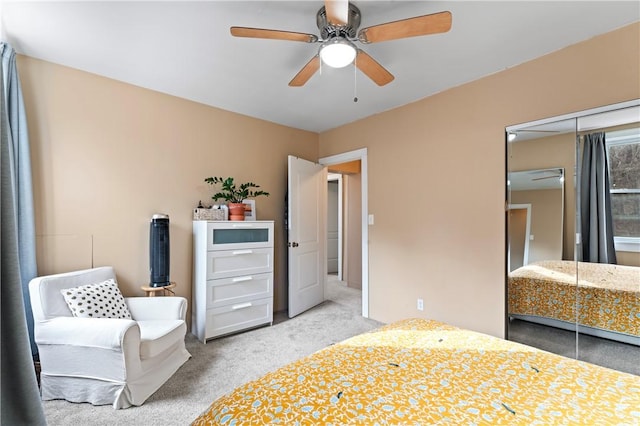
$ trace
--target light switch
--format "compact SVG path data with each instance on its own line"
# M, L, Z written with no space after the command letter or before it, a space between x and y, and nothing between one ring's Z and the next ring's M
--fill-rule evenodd
M534 236L532 233L529 238L530 241L533 241L534 240Z
M368 224L370 225L374 225L374 216L373 214L369 214L368 217Z

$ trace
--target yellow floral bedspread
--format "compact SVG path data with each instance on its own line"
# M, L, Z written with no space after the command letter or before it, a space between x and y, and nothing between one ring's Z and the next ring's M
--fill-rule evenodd
M640 268L636 267L569 261L541 261L517 269L509 274L508 287L509 314L531 315L576 323L576 300L578 308L578 323L594 328L636 336L640 336ZM576 262L578 266L578 278L576 281Z
M409 319L392 324L333 345L248 383L215 401L192 425L247 425L270 424L297 425L330 424L337 425L350 424L373 425L377 424L428 425L439 424L472 425L520 424L533 425L640 425L640 377L566 358L523 345L429 320Z

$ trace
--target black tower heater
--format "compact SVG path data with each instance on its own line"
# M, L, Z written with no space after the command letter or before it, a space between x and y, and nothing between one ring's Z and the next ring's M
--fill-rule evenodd
M169 216L164 214L154 214L150 223L150 287L161 287L168 286L170 283L169 271L170 261L169 227Z

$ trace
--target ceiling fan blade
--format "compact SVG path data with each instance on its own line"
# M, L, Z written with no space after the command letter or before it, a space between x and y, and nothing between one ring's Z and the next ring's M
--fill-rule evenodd
M537 178L530 179L533 181L543 180L548 179L556 178L560 178L562 176L556 175L551 175L553 176L548 176Z
M296 41L311 43L318 41L318 37L311 34L267 29L263 29L244 27L234 27L229 28L232 36L239 37L257 38L268 39Z
M365 52L359 49L355 62L358 69L359 69L378 85L383 86L391 82L395 77L381 65Z
M289 86L294 87L299 87L304 85L312 76L319 68L320 64L320 59L318 55L316 55L303 67L289 83Z
M415 17L373 26L361 30L358 34L358 39L363 43L373 43L398 39L446 32L450 30L452 21L452 14L448 11L433 14Z
M327 18L327 22L336 25L344 25L348 24L349 6L348 0L325 0L325 9Z

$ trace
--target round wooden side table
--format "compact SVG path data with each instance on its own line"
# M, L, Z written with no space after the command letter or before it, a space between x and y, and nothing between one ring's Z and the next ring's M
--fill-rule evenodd
M176 282L170 282L169 286L157 287L145 286L141 286L141 289L145 292L147 297L154 297L160 295L164 296L168 293L171 295L175 295L175 293L172 289L176 287Z

